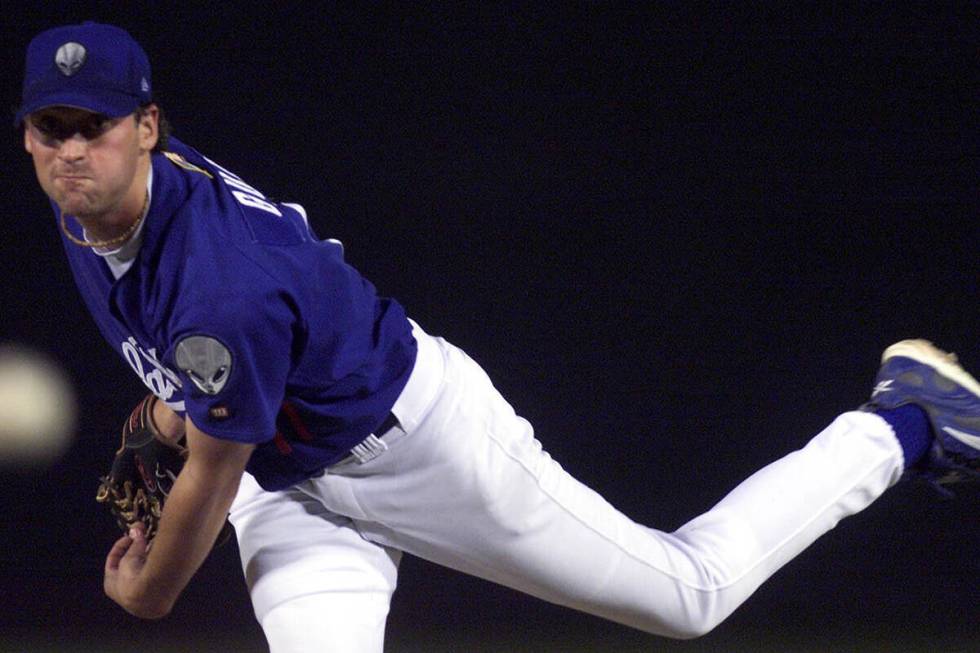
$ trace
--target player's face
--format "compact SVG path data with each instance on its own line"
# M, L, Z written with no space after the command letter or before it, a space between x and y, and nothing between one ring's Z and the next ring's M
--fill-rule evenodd
M24 138L25 148L32 156L40 185L64 213L84 219L93 219L114 213L133 189L142 156L150 151L156 142L156 107L148 113L130 115L114 118L71 107L49 107L30 114L25 121Z

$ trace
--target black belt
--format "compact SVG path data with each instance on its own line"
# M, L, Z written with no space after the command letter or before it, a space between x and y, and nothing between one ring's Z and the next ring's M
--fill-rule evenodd
M389 413L381 424L375 429L374 433L375 437L380 438L384 437L392 428L399 426L399 422L397 418L394 414L389 412Z

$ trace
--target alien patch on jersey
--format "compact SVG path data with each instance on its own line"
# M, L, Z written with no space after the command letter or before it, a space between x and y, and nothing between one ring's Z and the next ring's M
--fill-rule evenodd
M177 365L191 380L198 390L208 395L216 395L221 392L227 382L231 372L232 358L228 349L217 339L207 336L196 335L184 338L176 345L174 359Z

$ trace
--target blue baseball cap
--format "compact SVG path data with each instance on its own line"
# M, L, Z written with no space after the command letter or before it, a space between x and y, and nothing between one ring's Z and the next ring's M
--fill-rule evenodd
M42 108L53 106L70 106L114 117L126 115L152 100L151 73L148 57L139 44L124 29L104 24L87 22L80 24L53 28L37 35L28 45L21 106L16 115L15 126L19 126L27 115Z

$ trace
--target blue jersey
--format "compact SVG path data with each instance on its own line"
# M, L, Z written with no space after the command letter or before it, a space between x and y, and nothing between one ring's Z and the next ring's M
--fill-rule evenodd
M156 395L210 436L258 445L246 467L266 490L282 489L317 473L345 456L385 420L413 369L417 346L402 307L393 300L378 297L374 287L344 261L340 243L318 240L310 231L302 207L272 201L239 178L173 138L168 152L152 154L152 200L142 228L142 242L133 264L117 279L103 258L62 238L78 287L102 334Z

